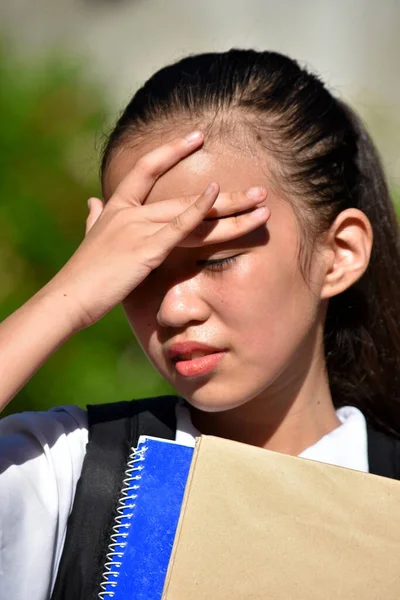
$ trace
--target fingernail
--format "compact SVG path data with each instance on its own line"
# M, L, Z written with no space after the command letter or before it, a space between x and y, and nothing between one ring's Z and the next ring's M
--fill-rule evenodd
M205 192L206 195L208 195L214 192L216 187L216 183L212 182L213 183L210 183Z
M266 207L262 206L264 207L259 207L251 212L250 214L254 217L254 216L257 217L265 216L269 212Z
M186 141L190 143L193 143L199 141L203 136L202 132L198 131L194 131L185 136Z
M87 203L89 211L91 210L91 201L90 197L87 201Z
M256 186L258 187L253 187L247 190L246 195L251 199L260 199L265 196L266 192L266 189L262 186Z

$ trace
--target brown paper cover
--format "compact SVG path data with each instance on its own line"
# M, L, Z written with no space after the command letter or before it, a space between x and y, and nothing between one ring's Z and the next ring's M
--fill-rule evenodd
M400 482L389 479L282 454L210 436L202 436L197 442L162 600L264 600L268 599L299 600L400 600Z

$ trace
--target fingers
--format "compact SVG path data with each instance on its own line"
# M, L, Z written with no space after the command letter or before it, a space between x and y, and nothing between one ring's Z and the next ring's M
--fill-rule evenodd
M217 183L211 183L203 194L188 208L159 230L154 236L157 244L165 255L182 242L203 220L205 216L214 204L219 192L219 187Z
M170 220L173 227L178 223L187 233L179 238L176 244L182 247L196 247L205 245L222 243L240 237L266 223L270 215L269 209L265 206L258 206L266 199L267 193L265 187L259 186L244 192L239 192L219 194L204 218L194 227L190 207L183 212L176 214L191 199L191 206L195 207L194 197L187 197L159 202L152 205L142 207L142 210L146 210L146 217L154 223L164 223ZM182 226L184 219L187 227Z
M90 230L98 219L102 213L104 208L104 204L102 200L93 197L88 200L89 214L86 220L85 236Z
M214 219L238 213L254 208L255 204L258 204L267 198L267 190L262 186L257 186L249 189L245 192L235 192L228 194L220 194L219 197L207 215L206 219ZM219 200L222 195L221 202L219 205Z
M137 161L134 167L119 185L110 201L111 203L114 197L132 204L137 205L142 204L151 190L158 178L173 166L196 149L202 144L204 137L201 132L193 132L184 138L178 138L168 143L158 147L154 150L146 154Z
M250 189L245 192L220 193L215 203L205 217L207 219L217 219L252 209L266 198L267 192L264 187L259 186ZM148 205L143 206L143 215L153 223L166 223L174 218L189 206L193 204L198 196L187 196L180 198L176 198Z
M254 209L246 213L222 219L210 221L204 220L179 244L182 247L196 247L206 245L223 243L240 237L252 231L258 227L266 223L270 215L270 210L265 206L254 208Z

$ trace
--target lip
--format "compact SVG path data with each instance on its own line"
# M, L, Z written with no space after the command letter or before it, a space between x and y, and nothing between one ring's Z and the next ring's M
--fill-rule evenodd
M193 378L208 374L216 367L226 354L226 350L201 343L190 341L172 344L167 352L168 356L173 363L178 374L186 378ZM188 360L180 360L180 356L193 353L197 351L204 352L204 356Z
M224 351L224 349L219 348L211 346L210 345L193 341L189 341L185 342L177 342L171 345L168 349L167 353L169 360L176 361L178 356L186 354L190 354L194 352L199 351L209 354L219 353Z
M224 357L226 353L224 352L218 352L190 360L179 361L175 363L175 369L180 375L186 378L194 378L206 375L212 372Z

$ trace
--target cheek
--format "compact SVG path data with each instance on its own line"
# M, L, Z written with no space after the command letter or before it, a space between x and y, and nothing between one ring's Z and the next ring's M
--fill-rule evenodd
M252 352L265 353L267 348L279 348L291 339L298 337L308 327L315 316L316 308L316 298L304 282L295 255L274 255L269 250L268 254L261 252L228 277L225 286L221 284L218 293L218 308L219 318L232 333L240 335L240 345L244 351L251 348Z
M122 303L128 321L138 341L144 348L148 347L150 339L156 330L157 318L159 303L153 295L145 294L143 290L139 287L129 295Z

